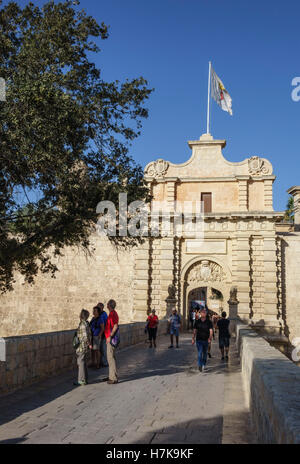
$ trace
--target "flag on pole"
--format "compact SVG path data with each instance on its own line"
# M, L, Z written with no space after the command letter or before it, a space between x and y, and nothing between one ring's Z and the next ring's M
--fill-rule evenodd
M227 111L231 115L233 114L232 109L232 100L229 94L225 88L221 80L217 75L213 69L212 67L211 69L211 95L217 103L222 109L222 110Z

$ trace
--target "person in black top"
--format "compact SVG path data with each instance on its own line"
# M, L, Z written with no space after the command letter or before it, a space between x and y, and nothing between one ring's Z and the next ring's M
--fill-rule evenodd
M195 321L192 342L194 345L196 337L196 344L198 352L198 364L200 372L204 371L207 359L207 355L208 345L211 342L213 334L213 329L212 322L207 318L207 314L205 308L202 308L200 312L200 317Z
M219 332L219 346L222 356L222 360L224 360L224 349L225 347L226 359L227 360L228 360L228 356L230 340L229 326L230 322L226 317L227 316L226 311L222 312L222 318L218 320L217 325Z

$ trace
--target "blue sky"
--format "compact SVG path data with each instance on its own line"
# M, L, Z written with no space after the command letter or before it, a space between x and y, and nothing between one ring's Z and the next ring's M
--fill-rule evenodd
M150 161L159 157L178 163L187 160L191 153L186 141L198 139L206 130L206 118L208 63L210 59L216 71L223 81L233 100L233 117L222 111L213 101L211 133L214 137L227 140L224 156L231 161L241 161L247 157L256 155L268 158L273 165L277 178L274 185L274 209L281 211L285 209L287 198L286 190L293 185L300 185L299 146L300 102L294 102L291 97L292 88L291 81L296 76L300 76L299 37L300 2L296 0L247 0L83 0L78 8L84 8L99 21L110 25L110 37L99 44L102 50L94 59L103 72L102 77L108 80L132 78L142 75L155 90L148 101L149 117L143 124L142 135L133 144L131 154L135 160L144 166ZM19 4L23 6L28 2L19 0ZM39 5L46 3L38 0Z

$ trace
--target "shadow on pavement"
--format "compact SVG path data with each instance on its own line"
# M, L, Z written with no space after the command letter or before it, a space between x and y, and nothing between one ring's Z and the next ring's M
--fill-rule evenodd
M220 415L214 417L200 418L178 422L169 426L154 430L151 433L147 432L137 440L133 441L128 438L126 442L126 434L120 439L116 439L112 444L144 444L159 445L206 444L253 444L253 436L250 430L250 425L248 419L248 415L244 413L231 413L223 417ZM228 425L230 426L230 434L227 429ZM226 424L226 428L224 431L224 421ZM223 440L225 435L225 443Z
M158 350L149 349L146 344L144 350L141 344L126 348L117 353L117 362L120 368L120 384L148 377L172 375L184 372L188 375L199 374L196 361L197 351L191 344L191 334L184 333L180 338L180 349L167 349L169 338L163 335L158 339ZM63 374L48 379L16 392L0 398L0 426L6 424L27 413L68 394L77 388L86 388L73 386L73 381L76 377L76 371L69 371ZM228 373L240 368L237 361L229 359L229 363L221 362L219 356L214 355L213 359L208 360L207 371L203 375ZM101 377L107 377L107 368L102 371L89 371L89 384L102 383ZM208 427L219 427L220 417L214 421L210 421L199 424L200 429ZM214 342L213 351L218 353L216 342ZM14 438L18 443L19 438Z

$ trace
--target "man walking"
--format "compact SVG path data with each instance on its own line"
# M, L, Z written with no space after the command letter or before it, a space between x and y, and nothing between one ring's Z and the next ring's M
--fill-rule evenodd
M217 325L219 332L219 346L222 356L222 360L224 360L224 349L225 347L226 359L227 360L228 360L228 356L230 341L229 325L230 323L229 319L226 318L227 315L225 311L221 314L222 318L218 320Z
M195 344L195 337L196 339L196 344L198 352L198 361L199 371L202 372L204 371L207 359L208 344L211 343L212 338L213 334L213 329L212 322L207 318L207 314L205 309L203 306L200 311L200 317L195 321L193 335L192 340L192 344Z
M168 348L173 348L173 338L175 334L176 340L176 348L179 348L179 331L181 324L181 318L176 309L174 308L173 307L172 313L169 319L170 334L171 344Z
M105 327L105 332L104 330L106 340L107 348L107 357L109 368L109 375L107 383L110 384L117 384L118 382L117 372L116 365L115 352L116 348L111 344L111 340L118 328L119 317L115 309L116 308L116 304L115 300L111 299L107 304L107 308L109 313Z

